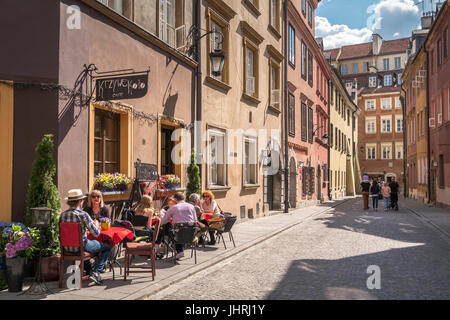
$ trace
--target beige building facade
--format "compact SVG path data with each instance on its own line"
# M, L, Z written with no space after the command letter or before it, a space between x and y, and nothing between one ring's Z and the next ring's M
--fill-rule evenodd
M283 183L281 150L283 57L282 52L282 0L269 1L205 0L201 6L202 30L220 32L224 37L212 33L202 39L202 153L203 157L202 174L202 188L211 190L222 210L231 212L241 219L254 218L264 215L271 209L281 209L283 201L282 188ZM221 49L226 55L223 71L220 76L212 74L209 54L215 49Z

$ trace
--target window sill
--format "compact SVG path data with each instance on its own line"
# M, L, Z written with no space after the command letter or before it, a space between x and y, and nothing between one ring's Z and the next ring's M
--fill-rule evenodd
M261 103L262 102L258 99L245 93L242 94L242 99L252 103L257 104Z
M228 94L228 92L232 87L225 83L210 76L206 76L205 78L205 82L206 82L227 92Z
M248 0L243 0L243 4L244 2L254 14L259 17L261 14L258 8L252 3Z
M214 192L227 191L231 189L231 187L227 186L212 185L208 185L207 188L207 189L212 191Z
M275 113L280 114L281 114L281 111L279 107L270 105L269 104L268 109L273 112Z
M278 40L281 39L282 36L279 30L270 24L269 24L268 28L275 36Z
M257 189L261 186L258 184L244 184L242 188L245 189Z

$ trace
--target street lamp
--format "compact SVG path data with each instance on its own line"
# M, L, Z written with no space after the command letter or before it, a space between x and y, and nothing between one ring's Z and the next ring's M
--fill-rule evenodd
M324 135L322 137L322 143L326 145L328 144L328 140L329 138L327 134L328 133L324 133ZM314 137L319 129L326 127L324 126L320 126L322 127L317 127L316 130L313 131L312 136Z

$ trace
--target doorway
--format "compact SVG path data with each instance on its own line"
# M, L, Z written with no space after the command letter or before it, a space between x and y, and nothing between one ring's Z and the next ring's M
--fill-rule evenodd
M296 208L297 206L297 176L296 163L294 159L295 158L291 158L289 165L289 204L290 208Z
M161 175L175 174L175 166L171 156L173 147L174 147L174 143L171 138L174 128L166 126L162 126L161 129Z

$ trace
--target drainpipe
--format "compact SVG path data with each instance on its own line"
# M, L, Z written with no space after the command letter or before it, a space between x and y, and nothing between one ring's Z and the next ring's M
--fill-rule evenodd
M287 101L288 97L287 84L287 60L288 50L287 46L288 42L288 0L284 0L284 9L283 7L284 15L284 57L285 55L284 64L284 99L284 140L285 146L284 150L285 156L285 198L284 213L288 213L289 207L289 185L288 181L289 175L289 170L288 147L288 118Z
M330 132L331 130L331 95L330 90L331 92L332 77L332 73L328 82L328 138L329 136L328 143L328 147L327 145L328 151L327 159L328 161L328 191L327 189L328 195L328 200L331 200L330 178L330 137L332 133ZM330 71L333 72L333 70Z
M403 122L403 133L404 131L403 138L403 148L404 156L403 163L404 173L403 177L404 189L404 197L406 198L408 197L407 192L407 146L405 130L407 126L405 126L406 112L406 95L407 93L402 84L400 87L401 89L405 94L404 98L401 97L402 106Z
M428 198L427 203L430 204L431 202L431 190L434 190L431 186L431 162L430 141L430 127L428 123L427 128L427 153L428 173L427 177L428 189ZM427 62L426 60L427 70L427 90L426 88L427 96L426 119L429 123L430 94L429 92L430 84L430 80L429 53L427 49L426 50L426 46L424 43L424 50L426 54Z
M196 123L202 123L202 66L201 45L201 41L196 34L197 39L196 48L196 60L198 64L196 72L197 82L197 95L196 118ZM202 185L202 132L202 127L200 124L200 128L194 128L198 129L195 144L194 143L195 148L196 158L200 173L200 180ZM201 1L196 1L196 24L198 32L200 33L201 27Z

